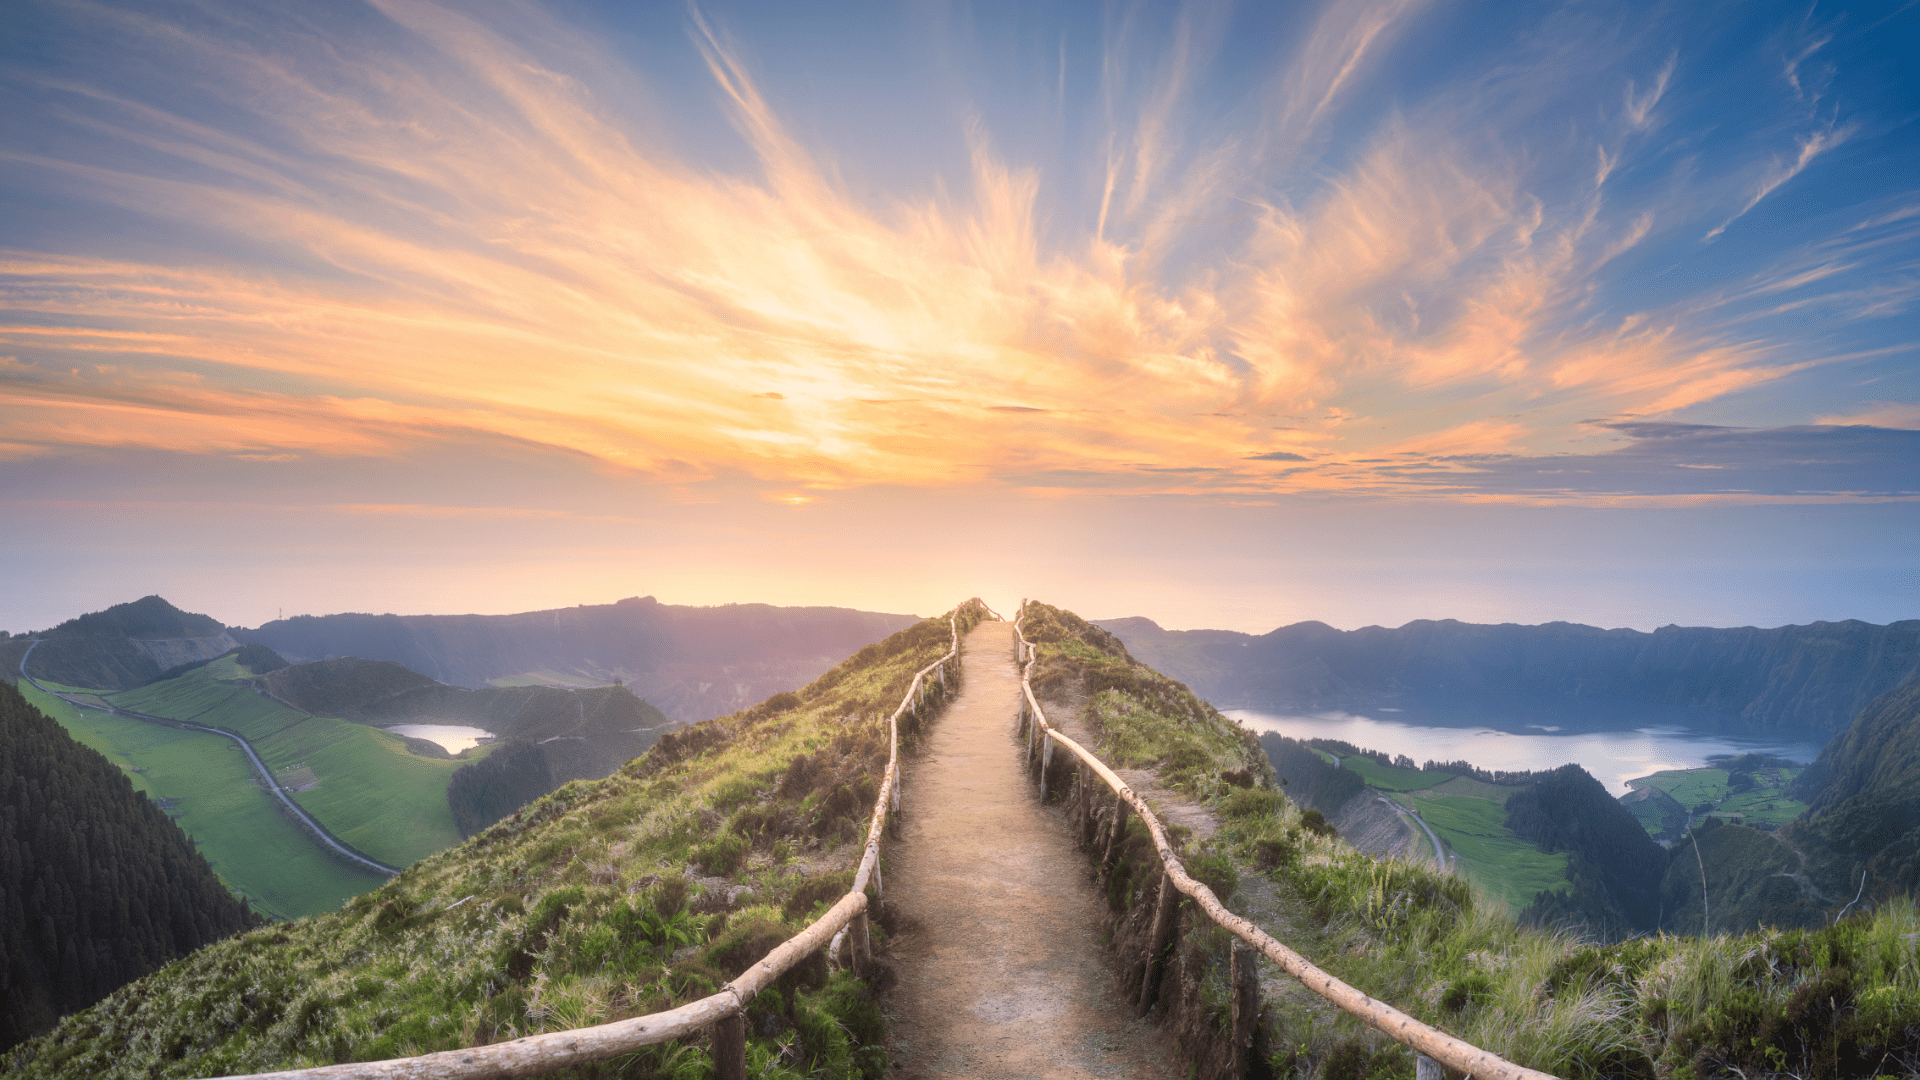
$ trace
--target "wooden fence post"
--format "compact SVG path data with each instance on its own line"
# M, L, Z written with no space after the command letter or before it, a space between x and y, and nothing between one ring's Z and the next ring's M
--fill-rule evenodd
M1416 1061L1416 1080L1444 1080L1444 1068L1440 1062L1423 1054L1417 1054Z
M1076 784L1079 791L1080 831L1079 844L1090 852L1097 837L1099 822L1096 814L1094 776L1084 763L1079 763Z
M1173 884L1171 876L1162 870L1145 969L1137 1011L1144 1017L1151 1009L1157 996L1158 986L1175 925L1179 895Z
M746 1080L745 1043L745 1017L743 1012L735 1012L712 1025L711 1050L716 1080Z
M857 978L864 980L871 974L871 947L868 929L868 918L865 911L856 914L851 923L850 945L854 973Z
M1254 1059L1253 1045L1259 1012L1257 965L1256 955L1252 949L1237 940L1232 943L1230 962L1230 984L1232 988L1232 1067L1234 1080L1250 1080Z
M1042 734L1043 747L1041 758L1039 781L1039 790L1040 802L1044 805L1047 799L1047 772L1053 753L1053 741L1050 732Z
M1126 829L1127 802L1116 794L1115 801L1115 812L1111 829L1105 843L1102 858L1103 868L1110 872L1116 859L1122 850L1122 842Z

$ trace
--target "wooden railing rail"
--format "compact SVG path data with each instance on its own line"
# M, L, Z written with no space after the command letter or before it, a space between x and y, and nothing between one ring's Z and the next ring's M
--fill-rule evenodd
M960 654L958 619L969 604L962 604L950 618L952 641L949 652L917 672L889 721L890 755L871 818L868 839L851 889L831 909L714 994L671 1010L595 1026L532 1035L506 1042L404 1058L251 1074L223 1080L483 1080L531 1076L612 1057L712 1029L713 1066L718 1080L742 1080L746 1077L744 1008L755 995L810 954L824 948L837 953L843 935L850 933L854 974L865 978L872 960L867 910L879 901L882 884L879 863L880 836L899 809L899 720L924 702L934 681L946 687Z
M1174 928L1176 891L1191 898L1207 917L1326 1000L1430 1060L1419 1062L1418 1076L1440 1075L1433 1061L1481 1080L1555 1080L1550 1074L1522 1067L1442 1032L1328 974L1245 919L1227 910L1208 886L1188 876L1156 815L1128 784L1094 754L1049 724L1030 684L1037 650L1023 635L1027 601L1023 600L1014 622L1016 655L1021 669L1020 727L1027 740L1027 760L1039 759L1039 782L1043 800L1047 773L1056 743L1070 752L1117 795L1114 838L1120 837L1125 808L1131 807L1149 831L1163 868L1140 1003L1143 1009L1153 1003L1159 970ZM1258 1010L1239 1001L1251 970L1234 949L1234 1058L1236 1075L1246 1076L1243 1061L1252 1032L1251 1020Z

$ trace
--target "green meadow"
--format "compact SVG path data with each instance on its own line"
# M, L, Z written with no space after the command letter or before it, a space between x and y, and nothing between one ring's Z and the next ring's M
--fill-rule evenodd
M1486 893L1516 911L1530 903L1538 891L1555 891L1567 887L1567 853L1543 853L1531 842L1516 836L1505 827L1506 811L1502 801L1468 795L1424 791L1411 794L1410 804L1458 858L1457 869ZM1511 794L1511 789L1496 789Z
M1357 772L1368 785L1384 791L1409 792L1427 789L1455 778L1452 772L1413 770L1381 765L1369 758L1358 755L1343 755L1340 759L1341 767Z
M339 839L375 859L400 868L461 841L445 797L451 773L491 750L479 747L455 759L422 757L406 751L402 737L369 726L292 710L244 686L221 681L245 676L230 657L176 678L110 696L119 707L235 731L245 737L275 773L295 767L309 768L318 784L292 797Z
M176 729L73 706L22 681L20 690L34 706L60 722L70 735L126 769L136 788L152 798L172 800L169 811L230 889L250 900L256 909L283 920L336 910L344 901L381 885L385 877L357 870L326 855L258 786L238 745L220 736Z
M1729 773L1725 768L1706 768L1664 771L1628 781L1634 789L1653 787L1664 791L1691 811L1703 804L1712 804L1708 812L1695 814L1696 824L1708 816L1729 818L1739 814L1744 824L1776 827L1794 819L1807 810L1807 804L1787 797L1786 788L1802 770L1797 768L1766 768L1753 771L1755 787L1735 794L1728 787Z
M318 717L255 745L272 768L304 763L320 783L292 797L345 843L389 865L402 866L461 842L445 796L452 771L481 758L491 747L475 748L459 759L427 758L407 752L400 736L371 727Z

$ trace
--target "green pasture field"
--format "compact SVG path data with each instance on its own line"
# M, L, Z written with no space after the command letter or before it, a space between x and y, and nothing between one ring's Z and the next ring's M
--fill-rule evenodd
M402 736L371 727L328 718L316 718L254 745L273 768L304 762L319 780L318 786L291 796L346 843L387 864L403 867L422 857L457 845L461 840L445 797L452 772L483 757L492 746L476 747L457 759L427 758L406 751Z
M1447 772L1404 769L1381 765L1368 758L1357 755L1341 756L1341 767L1357 772L1367 784L1384 791L1409 792L1428 789L1454 778L1455 774Z
M1704 802L1717 803L1727 796L1727 770L1709 767L1696 769L1664 771L1627 781L1629 787L1653 786L1665 791L1689 810Z
M118 707L234 731L256 744L274 734L308 719L308 714L284 706L246 688L223 683L218 679L240 677L230 657L175 678L108 696Z
M156 799L179 799L171 811L228 888L250 900L256 909L277 918L292 919L337 909L344 901L384 884L384 876L355 870L325 854L258 786L238 745L220 736L172 728L72 706L23 682L19 689L36 708L59 721L71 736L127 769L135 787Z
M1748 824L1784 825L1806 811L1807 804L1786 797L1785 788L1803 770L1787 768L1759 770L1753 773L1757 785L1749 791L1733 794L1727 788L1728 773L1725 769L1707 767L1698 769L1666 771L1628 781L1630 787L1654 786L1662 789L1690 810L1703 802L1714 803L1709 815L1725 817L1740 813Z
M1538 891L1555 891L1567 887L1567 853L1543 854L1534 844L1505 829L1506 810L1499 802L1459 795L1436 795L1424 792L1413 794L1414 806L1426 822L1458 856L1458 870L1484 891L1516 912L1531 902Z
M1783 770L1780 786L1766 786L1758 782L1752 790L1728 796L1712 813L1719 815L1742 814L1749 825L1760 823L1780 826L1798 817L1808 809L1807 804L1787 797L1784 786L1801 770ZM1763 780L1762 774L1755 773L1756 782Z
M294 710L241 686L219 681L242 674L229 657L207 666L176 678L111 696L120 707L235 731L248 738L265 763L275 771L302 764L311 768L319 784L292 797L339 839L375 859L401 868L424 856L459 844L460 839L445 798L451 772L484 756L489 748L477 748L456 759L422 757L405 751L402 737L340 719L313 716Z

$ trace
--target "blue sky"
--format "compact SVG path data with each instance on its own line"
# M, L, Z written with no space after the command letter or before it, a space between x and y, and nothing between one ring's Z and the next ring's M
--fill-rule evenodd
M1041 596L1091 614L1255 630L1309 617L1345 626L1431 617L1645 626L1920 617L1914 535L1920 531L1920 74L1920 4L1523 3L747 5L323 3L267 7L197 4L20 3L0 41L0 492L17 577L0 625L22 630L154 590L235 624L300 610L507 611L652 593L678 603L760 600L933 612L966 595Z

